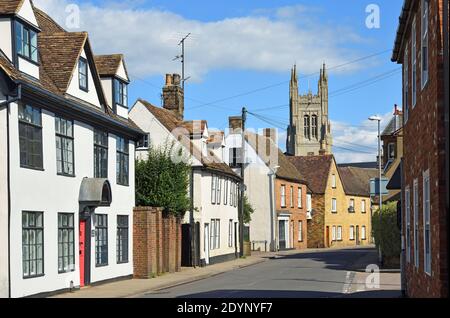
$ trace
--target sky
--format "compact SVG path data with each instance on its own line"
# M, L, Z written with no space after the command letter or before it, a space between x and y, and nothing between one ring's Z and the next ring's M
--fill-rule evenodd
M129 89L130 104L140 97L155 105L161 105L161 91L166 73L182 73L180 60L173 60L180 52L179 42L184 35L192 33L186 41L186 76L185 101L185 118L191 120L207 119L209 129L227 129L229 116L240 115L243 106L249 110L247 126L256 130L268 127L278 127L279 147L285 150L286 129L289 121L289 90L290 70L295 63L299 74L300 94L317 91L318 73L323 63L327 64L329 79L329 112L332 126L334 153L339 163L350 162L375 161L377 153L377 124L366 119L372 115L382 116L382 127L391 118L395 103L401 108L401 67L390 60L403 0L226 0L203 1L197 0L120 0L34 0L35 5L45 10L69 31L88 31L95 54L123 53L132 82ZM379 9L379 24L367 23L377 21L371 19ZM73 19L74 5L79 9L79 19Z

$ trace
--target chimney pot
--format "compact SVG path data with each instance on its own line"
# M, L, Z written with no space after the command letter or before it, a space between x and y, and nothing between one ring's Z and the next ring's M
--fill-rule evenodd
M173 82L173 78L171 74L166 74L166 84L164 85L169 86L171 86Z
M179 74L173 74L173 85L178 86L180 86L181 78Z
M263 135L268 138L272 140L277 146L278 144L277 132L275 128L266 128L264 129L263 130Z
M229 128L231 133L241 133L242 129L242 118L239 116L232 116L234 117L229 117Z

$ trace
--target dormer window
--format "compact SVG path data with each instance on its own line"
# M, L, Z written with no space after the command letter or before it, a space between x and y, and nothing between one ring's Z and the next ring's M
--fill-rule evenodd
M125 107L128 107L128 96L127 85L128 84L123 81L116 78L114 80L115 100L115 104Z
M21 23L16 21L15 25L16 41L16 51L18 55L28 60L33 62L38 63L38 50L37 37L37 33Z
M79 88L84 91L88 91L88 66L87 61L85 58L81 57L80 56L78 66L79 84Z

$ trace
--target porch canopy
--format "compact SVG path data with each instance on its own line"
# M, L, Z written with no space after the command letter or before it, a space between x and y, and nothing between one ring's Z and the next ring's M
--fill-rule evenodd
M108 207L111 205L112 199L111 187L109 182L107 179L95 178L89 178L85 177L82 181L79 194L79 205L87 207Z

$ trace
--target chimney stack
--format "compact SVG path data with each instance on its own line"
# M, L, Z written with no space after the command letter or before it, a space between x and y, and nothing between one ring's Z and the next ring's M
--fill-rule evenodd
M166 74L166 82L163 88L163 108L172 111L176 115L178 119L183 120L184 116L184 92L180 85L181 83L181 78L179 74Z
M263 130L263 135L268 138L272 140L272 142L276 145L278 145L278 141L277 130L274 128L266 128L264 129Z
M229 117L229 124L230 134L241 134L242 132L242 120L241 116L231 116L233 117Z

